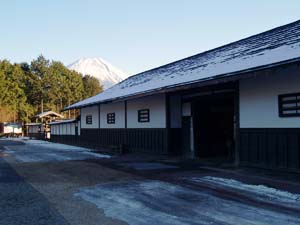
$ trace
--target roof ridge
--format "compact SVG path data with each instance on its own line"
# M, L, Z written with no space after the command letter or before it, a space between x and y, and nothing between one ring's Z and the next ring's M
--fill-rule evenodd
M268 30L206 51L142 72L131 76L118 84L97 95L76 103L67 108L79 107L83 105L90 105L97 102L109 101L127 96L133 96L142 93L149 93L153 91L188 83L199 82L210 79L215 79L221 75L223 77L232 75L242 71L249 71L255 68L263 68L284 63L288 63L300 60L300 20L274 28Z
M224 48L230 46L239 42L242 42L248 39L250 39L254 37L259 36L264 34L273 32L277 30L280 30L285 27L288 27L295 24L299 23L300 26L300 20L298 20L293 22L273 28L272 28L266 31L240 39L241 40L234 41L224 45L211 49L189 56L188 57L177 60L174 61L157 67L135 74L129 77L118 84L117 85L121 84L122 83L130 78L138 76L152 71L155 70L169 66L177 63L181 61L192 59L201 55L206 54L210 52L216 51L216 50Z

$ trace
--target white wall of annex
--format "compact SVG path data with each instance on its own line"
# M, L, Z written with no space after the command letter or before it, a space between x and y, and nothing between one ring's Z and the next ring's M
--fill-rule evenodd
M102 104L100 106L100 127L103 128L125 128L125 103L123 102L118 102L114 103ZM115 124L108 124L107 121L107 114L109 113L115 113Z
M79 121L77 122L78 130L78 135L80 135L81 129L81 121Z
M278 104L278 95L292 93L300 93L300 68L294 67L290 68L281 69L269 74L243 80L240 80L240 128L300 128L300 117L283 118L279 117Z
M61 131L62 135L65 135L66 133L66 125L65 124L61 124Z
M31 133L39 133L39 125L31 125L33 126L28 126L28 132Z
M60 124L55 124L51 125L51 134L54 135L75 135L75 127L76 127L75 123L62 123Z
M51 134L55 134L55 126L52 125L51 124L50 129Z
M84 108L81 109L81 128L99 128L99 112L98 105L93 106ZM92 124L86 124L86 116L88 115L92 115Z
M165 99L165 95L163 94L158 94L160 95L149 96L141 98L130 100L127 101L127 127L130 128L166 128L166 114ZM138 120L138 110L142 110L140 109L149 109L150 111L150 122L144 123L139 123Z
M69 124L70 128L70 135L75 135L75 123L71 123Z

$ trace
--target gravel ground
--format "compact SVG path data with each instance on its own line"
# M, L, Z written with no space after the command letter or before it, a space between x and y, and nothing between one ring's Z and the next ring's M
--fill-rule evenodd
M223 185L217 184L210 190L206 190L202 185L207 185L202 178L201 183L202 187L197 187L197 182L191 186L182 177L188 178L192 171L185 171L178 165L173 166L152 160L148 162L131 160L129 156L123 158L95 155L88 150L70 146L34 141L26 141L0 140L0 201L0 225L13 225L67 224L76 225L121 225L126 224L137 225L206 224L250 224L289 224L293 225L300 224L300 214L257 204L252 204L251 201L245 201L236 196L231 198L228 194L223 194L226 189ZM191 176L221 176L218 172L197 169ZM218 194L214 194L213 188L219 188ZM1 151L1 145L5 147ZM210 181L209 185L214 185Z
M22 178L10 167L6 161L0 158L0 217L0 225L31 225L35 224L42 225L46 225L50 224L57 225L64 225L69 224L57 211L46 198Z
M98 209L95 205L81 199L75 197L74 193L82 187L91 186L99 183L112 182L116 180L122 180L126 181L134 178L128 174L103 167L97 164L86 161L77 157L71 158L74 160L59 160L62 154L71 156L75 155L71 146L69 154L65 151L60 151L47 145L31 145L26 142L26 146L19 143L15 144L7 141L1 145L7 146L6 151L9 155L4 158L14 169L20 176L24 177L28 185L34 187L37 193L46 197L45 200L68 222L65 224L84 225L111 225L122 225L127 223L105 216L104 211ZM50 152L57 154L56 158L52 155L47 158L43 157L40 161L35 160L30 162L23 162L18 159L20 155L28 154L36 159L36 154L46 153ZM45 223L31 223L30 220L27 224L37 225L42 224L59 224L50 222ZM16 224L20 225L24 223L5 223L5 225ZM20 215L26 222L28 217L24 218L21 213ZM23 189L19 194L24 195ZM47 212L47 209L40 209ZM83 154L79 152L78 154Z

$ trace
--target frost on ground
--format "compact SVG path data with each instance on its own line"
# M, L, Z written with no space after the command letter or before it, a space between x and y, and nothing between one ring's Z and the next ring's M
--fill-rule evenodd
M136 170L153 170L170 169L175 169L179 168L177 166L173 166L160 163L148 163L146 162L140 163L134 162L136 163L120 163L119 165L123 166L130 167Z
M207 183L239 191L240 192L248 194L251 194L251 196L256 197L262 200L271 201L275 202L274 201L286 204L290 204L294 207L296 207L300 208L300 194L295 194L285 191L280 190L262 185L258 185L246 184L236 180L209 176L204 176L206 177L198 177L186 178L186 179L197 183Z
M64 144L56 143L40 140L29 139L28 141L27 139L25 143L28 145L41 146L42 146L54 149L62 150L83 151L81 150L90 151L92 150L86 148L80 147L69 145Z
M159 181L134 181L123 183L109 183L81 189L75 196L96 205L100 209L102 209L107 216L124 221L131 225L173 225L220 224L224 225L228 224L243 225L267 225L272 224L276 225L289 224L293 225L300 224L300 217L296 215L289 215L248 205L216 197L206 193Z
M79 147L68 145L49 142L45 141L37 140L27 140L24 142L28 148L24 149L24 147L20 146L12 146L8 147L4 152L11 155L15 157L16 161L28 163L33 162L46 162L59 161L80 160L96 158L110 158L111 156L103 154L99 154L91 151L90 149Z

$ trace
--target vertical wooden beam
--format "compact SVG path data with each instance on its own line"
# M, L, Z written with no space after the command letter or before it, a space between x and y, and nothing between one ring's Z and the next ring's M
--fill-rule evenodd
M168 94L166 92L165 97L165 111L166 115L165 117L166 121L165 125L166 133L166 149L165 149L168 155L170 154L170 98Z
M101 128L101 124L100 120L101 116L100 109L100 104L98 104L98 128L100 129Z
M125 122L125 130L123 140L123 144L126 145L129 143L128 138L128 131L127 126L128 128L127 119L127 100L125 100L124 103L124 110L125 116L124 114L125 118L124 116ZM126 148L130 147L128 146L124 147Z
M235 84L234 103L234 113L235 125L234 129L235 141L235 149L234 155L235 159L235 166L237 166L238 167L240 163L240 88L239 81L236 81Z
M125 118L124 116L125 120L125 127L127 130L127 100L124 101L124 105L125 111L124 109L125 113L124 111L125 114Z

